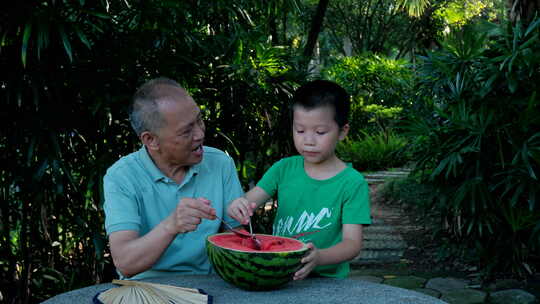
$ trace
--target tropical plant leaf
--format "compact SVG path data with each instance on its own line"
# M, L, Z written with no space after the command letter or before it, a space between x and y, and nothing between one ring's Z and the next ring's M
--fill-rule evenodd
M536 31L524 30L520 23L514 26L490 32L487 43L473 43L474 34L457 34L443 43L441 50L430 52L422 59L418 67L420 82L418 91L422 99L433 100L434 107L425 107L431 111L428 115L409 118L409 123L404 129L406 135L422 139L418 144L416 171L422 173L421 180L428 180L438 191L437 202L433 205L445 218L441 228L458 242L463 250L474 248L479 252L493 252L492 248L509 239L529 239L529 235L540 220L535 214L539 214L537 199L540 186L538 178L540 146L538 130L539 120L535 86L529 84L537 83L539 78L538 61L533 54L540 52L540 42ZM502 269L522 276L523 264L531 260L531 252L523 248L538 248L531 240L517 244L497 253L497 258L483 261L486 270L490 273ZM489 241L489 235L498 235L497 240ZM533 27L539 24L536 18Z
M26 67L27 58L28 54L28 49L30 38L32 31L32 22L30 21L25 24L24 29L23 37L22 41L21 56L23 67Z
M70 61L71 63L73 60L72 49L70 41L65 30L65 29L64 25L59 25L58 28L58 30L63 46L66 53L67 54Z
M79 26L75 25L73 27L75 32L79 38L82 43L89 49L91 49L91 45L90 42L87 37L84 33L80 28Z
M50 43L49 38L49 29L48 25L50 25L46 22L43 22L37 25L37 57L39 61L41 58L41 54L42 50L46 50Z

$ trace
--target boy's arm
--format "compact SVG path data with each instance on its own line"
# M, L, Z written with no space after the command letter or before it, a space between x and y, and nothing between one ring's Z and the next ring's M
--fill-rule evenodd
M263 203L267 201L271 198L266 192L265 190L258 186L255 186L255 187L248 191L244 196L249 202L255 202L257 207L261 205Z
M317 265L323 265L336 264L353 259L355 257L359 254L362 246L362 224L343 224L342 235L342 241L339 243L329 248L320 250L320 257Z
M342 235L342 241L331 247L324 249L318 249L314 247L312 243L308 244L312 249L310 253L301 260L305 265L300 270L295 273L294 278L296 280L304 279L315 267L323 265L337 264L352 259L358 255L362 246L362 224L343 224Z
M256 186L250 190L242 197L235 199L229 206L227 212L229 216L235 219L242 224L246 224L249 222L249 218L253 215L253 210L263 203L267 201L271 198L261 187Z

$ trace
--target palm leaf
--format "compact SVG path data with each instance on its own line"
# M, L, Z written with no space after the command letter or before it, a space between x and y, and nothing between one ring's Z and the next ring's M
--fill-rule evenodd
M420 17L424 12L430 3L429 0L398 0L397 2L398 6L396 6L400 9L402 9L406 10L409 15L413 17Z
M72 50L71 44L65 30L64 26L61 23L58 28L58 31L60 35L64 49L66 52L71 63L73 61Z
M21 56L23 67L26 67L28 49L29 41L31 36L32 28L32 22L28 22L25 26L23 36L22 45Z

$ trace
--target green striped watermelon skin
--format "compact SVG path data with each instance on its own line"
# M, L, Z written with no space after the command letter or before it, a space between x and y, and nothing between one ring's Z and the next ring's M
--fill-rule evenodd
M240 251L221 247L210 241L211 236L206 239L206 247L209 259L218 275L227 282L245 290L271 290L279 288L291 281L295 272L302 266L301 261L308 249L305 245L301 250L281 252L247 251Z

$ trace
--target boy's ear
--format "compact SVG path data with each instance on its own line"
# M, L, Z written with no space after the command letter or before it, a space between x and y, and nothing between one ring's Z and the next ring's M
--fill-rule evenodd
M142 142L147 148L151 150L155 150L159 149L159 144L158 137L150 132L149 131L145 131L141 133L140 138Z
M348 134L350 127L348 123L341 127L339 135L339 139L340 141L345 139Z

